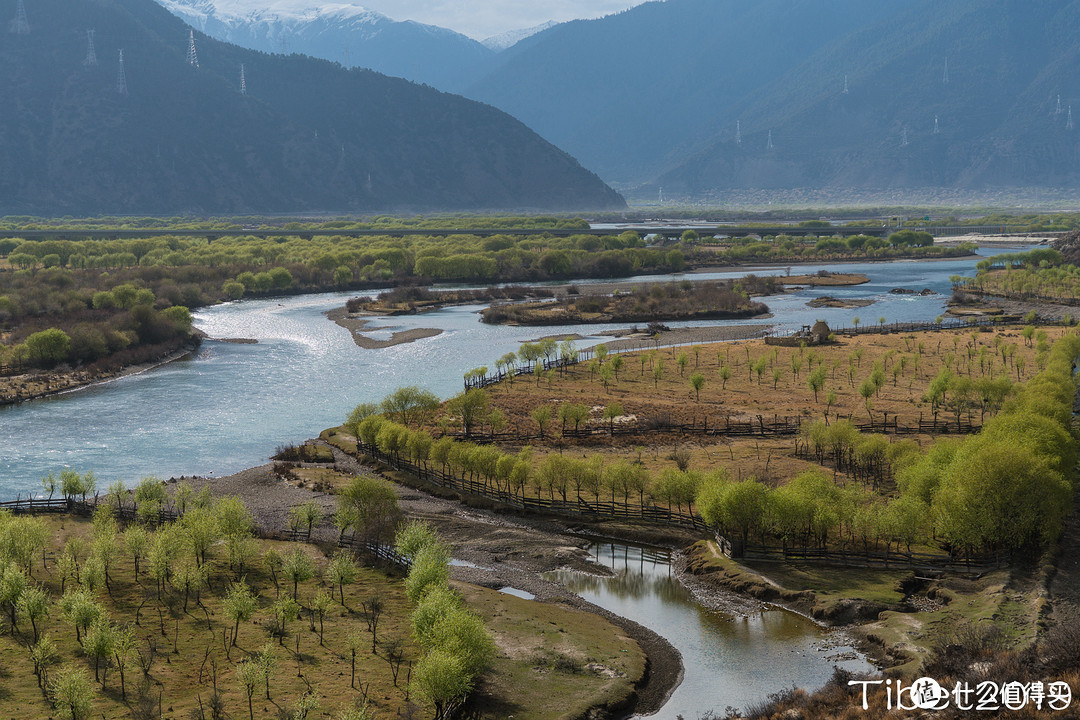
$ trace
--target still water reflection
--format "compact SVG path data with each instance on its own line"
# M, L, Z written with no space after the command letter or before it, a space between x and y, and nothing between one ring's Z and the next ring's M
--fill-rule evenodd
M563 570L546 574L587 600L649 628L668 639L683 655L685 679L656 718L672 720L679 714L690 720L711 709L721 713L728 706L743 709L748 705L762 700L770 693L786 687L818 688L828 680L836 666L853 671L867 671L872 667L837 635L827 632L802 616L782 610L766 610L735 618L697 603L688 589L673 578L668 552L613 543L594 543L589 550L596 563L615 570L616 575L610 578Z

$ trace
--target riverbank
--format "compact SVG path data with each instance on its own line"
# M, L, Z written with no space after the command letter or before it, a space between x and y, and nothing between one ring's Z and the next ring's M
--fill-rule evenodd
M198 330L193 330L192 339L179 348L169 350L154 358L144 362L107 369L83 369L36 371L10 376L0 377L0 407L70 392L113 381L125 377L139 374L190 355L200 347L206 335Z
M636 682L632 695L603 701L616 718L627 712L646 714L657 712L682 679L682 662L679 653L664 638L642 626L585 601L558 584L541 578L541 573L562 568L594 573L603 571L589 561L580 532L554 521L540 518L507 517L488 508L468 506L448 497L438 497L401 482L395 484L401 506L407 518L424 520L432 524L451 547L456 562L451 571L454 580L492 589L511 587L533 594L538 601L590 612L611 623L638 644L648 659L645 674ZM323 510L325 519L312 532L313 542L335 544L339 533L329 519L336 506L333 494L299 487L278 477L272 464L247 469L223 478L180 478L196 489L207 486L216 497L238 496L253 514L259 527L268 533L288 534L288 508L307 502L317 502ZM324 466L349 476L375 474L372 468L334 448L334 464ZM685 537L669 536L675 545ZM655 534L647 534L654 541L660 539Z

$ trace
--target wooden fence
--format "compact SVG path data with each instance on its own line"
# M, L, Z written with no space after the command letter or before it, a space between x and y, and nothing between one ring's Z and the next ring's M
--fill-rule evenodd
M834 550L802 546L785 547L756 544L743 544L741 539L731 540L717 533L716 540L722 552L728 557L767 562L802 562L818 565L895 569L910 569L918 571L937 572L947 571L968 574L978 574L1006 566L1012 561L1012 554L1005 551L994 553L958 556L944 552L938 553L929 553L868 549L847 548Z
M567 439L582 439L594 437L628 437L660 433L729 437L789 437L798 435L802 424L815 421L820 418L782 417L774 415L771 420L761 416L747 420L736 420L723 416L712 419L705 417L699 422L677 423L665 418L654 418L644 423L630 423L598 425L545 432L524 433L509 431L465 434L461 432L450 432L450 436L459 439L487 442L524 443L560 437ZM901 434L969 434L978 432L982 426L963 416L959 420L939 417L924 418L922 413L916 422L901 424L895 414L891 420L886 412L879 420L861 420L852 412L846 416L835 415L834 420L848 420L861 432Z
M8 511L14 514L41 514L58 513L91 516L95 512L99 502L109 502L98 495L91 500L81 500L61 498L36 498L30 496L26 498L19 497L15 500L0 502L0 511ZM411 565L411 560L395 551L392 546L360 539L353 536L344 536L339 541L339 546L351 549L358 553L366 554L378 560L407 570ZM310 540L310 534L306 530L290 530L283 533L269 532L255 525L254 534L260 538L305 541ZM135 503L118 507L110 502L117 519L132 522L145 519L140 517ZM157 512L156 524L162 524L176 520L182 515L172 508L162 507Z
M940 322L899 322L880 324L869 323L858 326L831 328L833 334L842 335L892 334L910 332L941 331L1008 325L1009 321L996 317L966 319L954 318L944 319ZM479 377L465 377L463 389L484 388L499 383L511 376L518 377L534 375L536 363L541 363L544 371L565 368L588 361L595 355L592 348L577 350L577 359L559 358L543 359L507 370L501 370ZM685 346L715 342L703 340L699 342L664 343L644 341L639 347L609 348L608 355L636 352L645 350ZM760 337L793 337L789 334L783 334L772 325L761 330Z
M433 469L420 466L402 457L389 455L374 447L358 442L358 450L381 463L410 474L427 483L484 498L519 510L598 519L622 519L677 526L699 531L708 529L701 517L691 512L685 513L646 503L636 505L625 502L589 500L580 497L563 499L535 497L528 497L511 491L494 488L489 484Z

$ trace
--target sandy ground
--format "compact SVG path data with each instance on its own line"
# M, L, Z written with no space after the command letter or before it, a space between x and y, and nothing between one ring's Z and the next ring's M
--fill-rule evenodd
M697 343L703 344L716 342L760 338L773 326L769 324L749 324L748 325L683 327L661 331L655 335L647 333L629 334L616 340L604 342L610 350L632 350L647 349L659 346L679 345Z
M986 235L974 234L936 238L934 244L939 245L953 246L968 242L974 243L981 246L1002 246L1035 245L1048 243L1064 234L1060 232L1007 235Z
M401 485L395 486L407 517L429 521L451 546L455 560L470 564L451 567L454 579L497 589L510 586L532 593L538 601L562 603L601 615L627 632L647 654L650 668L644 685L638 689L637 713L648 714L658 710L682 680L683 667L680 653L665 639L640 625L587 602L560 585L540 577L543 572L563 568L603 575L608 571L588 561L586 529L600 533L596 528L570 528L558 522L532 517L511 517L483 509L468 507L453 499L444 499ZM321 504L328 518L335 508L334 496L297 487L277 477L270 463L221 478L180 478L197 490L207 484L215 496L239 496L265 532L288 533L288 508L312 500ZM372 470L335 448L336 469L353 474L370 474ZM336 543L338 532L327 518L313 532L313 542ZM692 536L678 532L647 538L651 543L661 542L665 535L673 548L688 544ZM737 614L746 604L733 598L729 609ZM706 588L691 588L705 594Z
M981 295L977 296L982 302L957 306L957 309L979 310L981 308L993 308L1000 309L1004 314L1023 316L1034 310L1040 319L1059 321L1068 315L1074 319L1080 319L1080 307L1074 305L1058 304L1040 301L1033 302L1008 299L992 295Z
M437 336L443 333L443 329L431 328L416 328L392 333L390 340L375 340L365 335L363 332L384 329L380 327L367 327L371 319L356 313L348 313L343 307L326 312L327 317L340 326L349 330L356 345L364 349L381 349L411 342L424 338Z

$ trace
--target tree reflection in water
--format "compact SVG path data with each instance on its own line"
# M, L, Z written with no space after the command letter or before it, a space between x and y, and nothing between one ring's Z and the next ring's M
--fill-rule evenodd
M820 687L832 675L834 664L853 671L867 670L870 666L842 643L826 642L828 633L801 616L780 609L766 609L744 617L735 617L701 606L672 573L670 553L665 549L639 547L599 541L588 548L595 564L615 571L613 577L562 570L544 575L595 604L648 627L669 640L682 653L685 672L683 682L655 719L670 720L678 716L696 717L710 708L721 712L729 705L740 709L792 684L810 688ZM837 660L839 652L858 659Z

